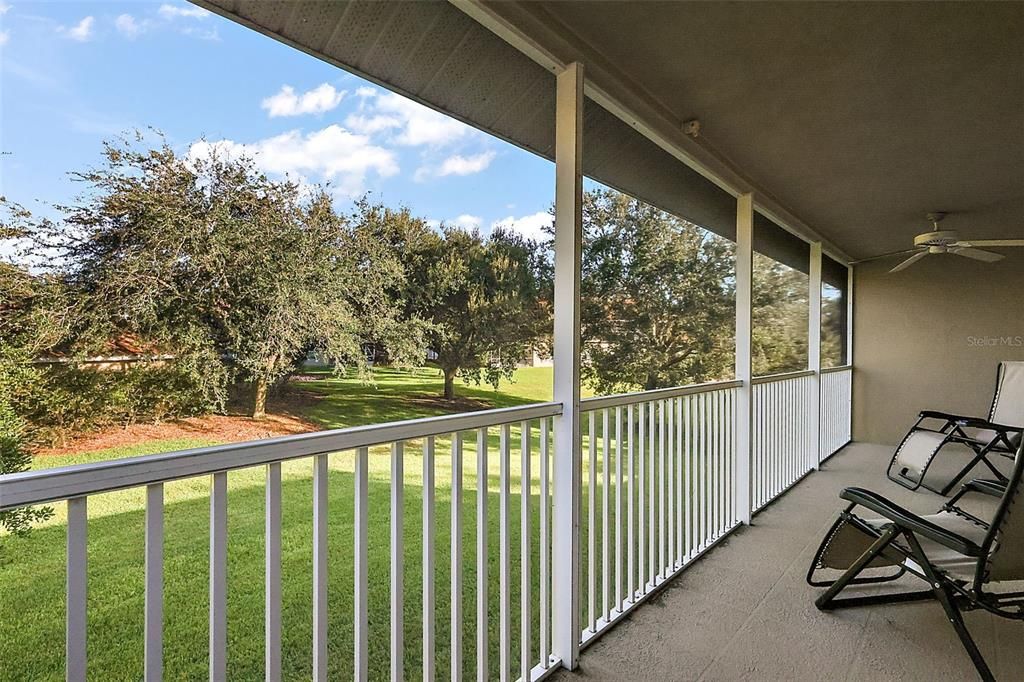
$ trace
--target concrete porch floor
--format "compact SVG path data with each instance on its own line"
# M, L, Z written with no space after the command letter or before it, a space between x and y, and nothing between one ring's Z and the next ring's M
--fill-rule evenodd
M582 653L578 671L558 673L553 680L586 680L975 680L976 672L938 604L930 601L819 612L812 603L821 590L806 585L805 575L815 549L844 503L837 496L842 487L857 486L874 490L919 513L934 512L943 499L927 492L910 492L891 482L883 475L893 448L859 443L847 447L754 518L753 528L740 528L619 625ZM965 614L965 620L998 680L1024 680L1024 621L1011 621L977 611ZM899 584L910 589L923 589L920 580L903 578Z

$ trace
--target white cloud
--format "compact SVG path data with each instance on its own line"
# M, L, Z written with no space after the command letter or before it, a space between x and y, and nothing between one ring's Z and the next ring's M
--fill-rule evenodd
M201 19L205 19L211 15L211 13L199 7L183 5L174 5L165 3L160 6L158 10L159 15L167 19L186 18Z
M69 38L81 42L87 41L92 37L93 27L95 21L93 16L86 16L77 24L69 29L63 26L58 27L58 32L64 33Z
M395 114L403 118L404 126L396 141L400 144L412 146L427 145L438 146L446 144L461 138L473 130L470 127L450 117L435 111L394 93L377 98L377 109Z
M185 27L180 30L181 34L201 40L212 41L220 41L220 37L217 29L204 29L193 27Z
M357 132L365 134L372 135L394 128L398 128L402 126L402 122L399 118L385 115L373 115L369 116L360 114L351 114L344 120L347 127Z
M395 93L387 93L373 97L373 102L368 114L352 114L346 120L346 125L351 129L364 134L374 134L388 130L395 129L394 143L406 146L429 146L438 147L446 145L463 138L474 131L471 127Z
M0 31L0 46L6 45L9 40L9 31Z
M496 156L495 151L487 151L471 156L454 155L447 158L437 167L426 165L419 167L414 174L414 182L422 182L433 177L443 177L453 175L463 176L477 173L485 170Z
M241 143L230 140L222 140L214 142L200 141L193 143L189 151L189 158L204 158L215 150L230 157L250 156L260 168L269 174L292 176L296 180L303 181L311 177L316 181L329 181L341 192L351 197L362 192L367 174L374 173L380 177L389 177L400 171L394 152L371 143L368 137L352 133L335 124L307 134L295 130L251 143Z
M538 212L533 214L520 217L509 216L501 220L496 221L491 224L491 230L500 228L517 233L528 239L539 241L546 240L550 237L544 232L544 228L552 226L553 217L548 212Z
M121 14L116 18L114 23L117 31L129 39L133 39L143 32L145 29L144 23L139 22L131 14Z
M7 3L1 2L0 3L0 15L4 15L5 14L11 9L11 5Z
M367 86L363 86L356 89L355 93L357 97L364 98L370 98L375 97L378 93L377 89Z
M441 226L442 221L435 219L427 219L423 222L429 227L436 230Z
M343 90L337 90L331 85L326 82L317 87L301 94L296 94L295 89L288 85L284 85L278 93L263 100L260 107L267 110L271 118L285 116L296 116L306 114L320 114L336 108L347 92Z
M463 176L477 173L486 169L497 154L493 151L487 151L476 155L468 156L456 155L449 157L443 161L437 171L438 176L458 175Z
M451 221L453 225L465 229L470 230L479 228L482 223L482 218L468 214L461 214Z

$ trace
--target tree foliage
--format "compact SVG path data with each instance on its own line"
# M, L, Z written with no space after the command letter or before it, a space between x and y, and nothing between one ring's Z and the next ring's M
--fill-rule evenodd
M582 366L583 378L599 393L675 386L732 377L734 365L735 245L693 224L614 190L597 189L586 193L583 201L584 233L582 312L584 351ZM804 369L807 365L808 276L758 253L753 260L752 362L755 375ZM822 352L832 352L827 343Z
M401 355L416 343L402 343L420 328L399 323L398 311L386 294L398 272L390 256L371 246L335 211L330 196L320 188L307 189L289 181L274 181L257 171L251 160L219 155L215 146L206 158L181 158L166 143L150 150L127 141L105 143L102 166L72 175L88 187L76 204L57 207L64 214L61 222L22 220L22 224L74 292L78 308L73 336L78 350L86 353L124 332L136 334L176 357L176 364L187 369L213 405L223 405L227 383L236 378L253 385L252 416L263 416L268 386L288 373L308 351L315 350L337 365L364 365L363 344L385 341Z
M822 320L821 357L822 367L833 367L845 364L844 350L845 342L844 335L845 309L846 302L840 290L834 287L826 285L823 287L822 308Z
M752 303L752 367L755 375L765 375L806 369L808 365L808 276L766 256L755 253L753 260Z
M550 277L548 262L537 243L512 232L498 229L485 238L478 232L445 225L438 233L419 233L416 246L406 251L410 312L429 321L428 345L436 354L435 362L444 374L444 398L454 398L454 378L459 375L476 382L486 381L496 387L501 377L510 378L519 362L541 343L544 334L549 332L550 313L545 302L546 283Z
M73 357L102 352L111 339L127 333L146 339L154 353L174 355L174 375L141 374L113 387L69 371L61 389L37 400L36 411L73 422L79 413L108 412L130 421L135 414L188 411L186 406L153 401L151 378L204 409L223 406L230 382L241 379L253 388L252 414L263 415L268 390L312 351L339 367L366 368L368 357L401 365L421 361L428 347L445 376L444 397L453 398L455 376L495 384L550 339L551 255L545 246L500 229L487 236L450 226L433 229L406 209L392 209L364 198L342 216L325 189L266 178L249 159L224 156L214 144L208 156L181 158L166 143L149 149L138 139L105 144L100 166L73 175L86 189L74 203L57 207L61 220L38 219L10 204L2 236L30 237L45 274L34 278L15 268L0 269L0 291L11 292L6 332L27 356L58 343ZM599 392L657 388L729 377L733 369L734 249L730 242L640 201L611 190L593 190L584 196L584 252L582 292L583 378ZM806 367L806 276L759 255L754 262L754 372L771 373ZM118 399L81 407L85 383Z
M584 250L582 284L583 378L600 393L681 385L731 375L733 359L734 295L730 285L734 270L732 244L694 225L626 195L610 190L587 191L583 205Z
M5 400L0 399L0 475L23 472L29 469L31 464L31 457L24 444L25 426L23 421ZM23 535L29 532L32 524L47 519L54 514L51 507L29 507L4 511L0 511L0 528L14 535Z
M23 472L30 468L31 458L26 446L26 424L16 410L16 406L28 398L37 379L36 372L29 363L37 350L60 336L62 327L60 316L61 309L59 287L52 281L33 278L20 269L0 262L0 475ZM0 511L0 528L11 534L22 535L28 532L32 524L49 518L54 512L49 506ZM14 236L11 231L6 231L7 236Z

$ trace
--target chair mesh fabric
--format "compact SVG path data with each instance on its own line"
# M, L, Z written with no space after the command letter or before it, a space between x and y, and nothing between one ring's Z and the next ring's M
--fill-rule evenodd
M989 417L990 421L999 424L1013 426L1024 426L1024 361L1003 361L1000 365L997 387Z
M858 528L846 520L841 520L834 528L832 532L825 540L825 545L820 554L818 567L842 570L848 569L873 543L877 538ZM877 568L896 565L900 562L880 555L869 563L867 568Z
M989 429L979 429L968 434L976 441L985 444L989 443L999 435L997 431ZM1021 439L1021 432L1008 434L1008 439L1013 446L1019 446Z
M915 429L907 437L901 445L895 456L896 465L895 469L897 473L907 479L919 482L934 455L946 440L946 435L941 433L924 429Z
M979 559L975 557L966 556L917 533L916 537L933 567L957 579L973 580ZM921 516L921 518L981 545L988 532L987 528L970 519L950 511L942 511L935 514ZM866 523L881 531L892 523L886 519L863 519ZM894 543L906 547L905 541L901 539Z

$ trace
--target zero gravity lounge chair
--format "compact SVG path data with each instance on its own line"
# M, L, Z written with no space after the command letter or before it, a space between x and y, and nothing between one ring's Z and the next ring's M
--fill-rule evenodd
M1005 482L1006 478L988 458L989 454L996 453L1011 457L1017 452L1024 423L1024 362L1017 361L999 363L995 390L987 418L969 417L927 410L920 413L917 421L899 445L889 465L887 474L890 479L912 490L922 486L939 494L948 495L959 481L979 463L984 464L998 481ZM949 443L964 445L973 452L973 456L943 488L936 489L924 483L925 475L933 459Z
M1024 592L990 591L992 584L1024 581L1024 486L1022 482L1024 459L1018 453L1012 472L1005 483L975 480L969 482L935 514L919 516L866 489L845 488L839 496L850 502L824 539L807 574L808 584L828 588L814 602L820 610L929 599L937 599L983 680L995 680L963 621L962 610L982 609L1001 617L1024 620ZM874 594L835 599L847 586L892 581L906 574L925 580L929 588L923 591ZM987 522L961 509L957 504L968 494L983 494L999 499L994 512ZM822 569L838 569L844 571L838 579L827 582L815 578ZM888 567L888 573L876 573Z

